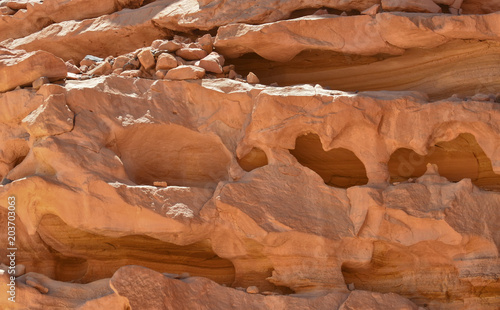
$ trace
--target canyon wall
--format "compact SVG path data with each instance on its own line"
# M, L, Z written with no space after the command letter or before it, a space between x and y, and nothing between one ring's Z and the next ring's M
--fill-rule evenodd
M500 305L500 3L495 0L283 0L273 1L171 0L29 1L0 1L0 284L0 308L5 309L461 309L498 309Z

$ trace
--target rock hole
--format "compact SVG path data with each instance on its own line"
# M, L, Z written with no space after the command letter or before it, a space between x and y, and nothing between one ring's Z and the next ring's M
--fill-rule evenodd
M463 133L451 141L439 142L430 148L428 154L423 156L410 149L405 148L401 148L395 151L391 156L388 166L391 177L391 182L400 182L419 177L425 173L427 163L432 163L438 165L439 173L442 176L453 182L457 182L465 178L470 178L475 185L485 190L500 191L500 175L494 173L492 167L491 161L486 155L472 134L467 133Z
M121 237L109 237L91 233L69 226L60 218L54 215L45 215L41 220L38 232L41 239L61 257L53 263L55 264L55 280L86 283L105 278L111 277L116 270L123 266L130 265L140 265L164 273L182 274L186 272L193 276L202 276L213 280L221 284L231 285L235 277L234 265L228 260L221 258L214 253L209 240L201 241L185 246L181 246L159 240L151 237L140 235L132 235ZM71 258L59 253L71 253ZM29 270L46 274L43 270Z
M215 187L218 182L229 178L228 173L230 162L230 157L229 153L219 138L212 134L203 134L178 125L145 125L133 126L121 133L116 133L116 145L114 149L123 162L126 171L130 179L137 184L152 185L156 182L166 181L169 185L203 187Z
M368 183L365 166L353 152L344 148L338 148L327 151L324 151L321 141L318 135L314 134L307 134L298 137L296 140L295 149L290 150L290 153L303 165L311 169L317 173L322 177L326 184L331 186L345 188L358 185L364 185Z
M268 164L268 159L265 153L265 152L258 148L253 148L250 152L238 160L239 165L247 172L257 168L262 167Z

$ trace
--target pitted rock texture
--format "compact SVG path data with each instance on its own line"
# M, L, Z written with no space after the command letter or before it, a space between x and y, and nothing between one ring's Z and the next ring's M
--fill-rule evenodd
M47 0L43 3L1 1L0 110L0 239L7 240L8 197L16 196L16 304L11 303L4 288L0 293L0 309L329 309L498 309L500 305L500 142L499 13L495 1L423 1L225 1L211 0L102 1L90 10L84 10L80 1L60 2ZM7 247L0 247L0 270L8 270ZM5 288L11 279L2 273L0 282Z

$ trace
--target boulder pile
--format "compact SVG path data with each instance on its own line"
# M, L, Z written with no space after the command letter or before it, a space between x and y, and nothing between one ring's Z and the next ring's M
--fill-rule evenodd
M66 63L70 79L87 79L92 77L112 74L128 77L155 79L186 80L208 78L229 78L252 84L258 84L260 79L251 71L246 78L236 72L234 65L225 65L225 58L214 50L214 39L209 33L195 39L176 35L170 40L156 40L148 47L141 48L129 53L115 57L110 56L105 59L89 55L82 60L78 66L71 60Z

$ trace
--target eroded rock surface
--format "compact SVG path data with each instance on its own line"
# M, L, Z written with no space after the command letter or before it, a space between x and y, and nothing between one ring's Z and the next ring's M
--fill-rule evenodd
M228 1L159 0L155 1L102 1L90 10L83 10L80 1L1 2L0 104L0 238L7 241L8 197L16 196L16 304L12 303L5 288L0 293L1 309L287 309L496 309L500 306L500 163L499 12L495 1ZM7 247L0 248L0 284L9 288Z

